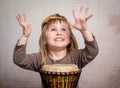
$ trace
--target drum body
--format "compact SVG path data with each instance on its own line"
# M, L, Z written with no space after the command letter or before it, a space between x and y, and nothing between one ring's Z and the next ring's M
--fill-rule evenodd
M68 67L70 68L69 66L72 66L72 65L67 66L67 68L66 68L66 65L61 64L59 65L57 64L57 65L55 64L54 66L55 66L55 69L58 65L59 67L62 66L63 69L62 70L60 69L60 70L58 70L59 68L57 68L57 70L56 69L55 70L53 69L52 70L48 70L48 71L44 69L42 69L40 72L41 73L42 82L43 82L45 88L76 88L80 74L81 73L79 69L78 70L74 70L74 69L71 70L69 69L69 71L68 71ZM65 71L67 69L67 71ZM63 65L63 66L62 65ZM49 67L50 68L50 67ZM65 68L65 69L64 68ZM63 70L64 69L64 70Z

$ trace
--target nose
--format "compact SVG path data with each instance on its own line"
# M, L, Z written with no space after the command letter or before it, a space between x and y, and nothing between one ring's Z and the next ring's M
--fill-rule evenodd
M62 34L61 30L58 30L57 33L57 35L61 35Z

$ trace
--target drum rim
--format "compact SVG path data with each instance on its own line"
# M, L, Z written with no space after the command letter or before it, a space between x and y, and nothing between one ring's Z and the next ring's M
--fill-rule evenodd
M65 72L54 72L50 71L40 70L40 73L46 74L57 75L72 75L79 74L81 72L78 68L78 71Z

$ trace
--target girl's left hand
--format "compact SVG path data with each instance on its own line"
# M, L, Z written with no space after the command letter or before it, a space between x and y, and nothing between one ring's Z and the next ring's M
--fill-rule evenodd
M75 21L74 25L73 23L70 23L71 26L76 29L81 31L85 31L89 28L87 28L87 23L88 19L89 19L94 15L92 14L88 15L88 12L89 8L86 8L84 14L83 11L83 7L81 7L80 10L80 15L78 16L75 11L74 9L72 12L73 16L75 20Z

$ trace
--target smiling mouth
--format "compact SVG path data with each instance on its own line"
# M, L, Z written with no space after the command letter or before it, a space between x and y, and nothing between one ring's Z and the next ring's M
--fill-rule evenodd
M64 39L59 37L60 38L56 38L53 40L58 41L64 41Z

